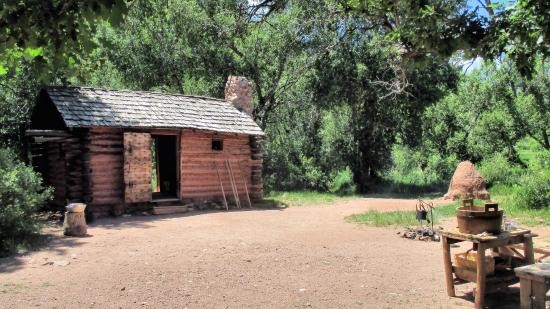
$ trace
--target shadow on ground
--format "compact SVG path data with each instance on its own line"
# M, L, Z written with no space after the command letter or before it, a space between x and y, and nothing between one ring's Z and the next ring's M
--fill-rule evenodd
M503 290L493 293L487 294L485 300L485 308L511 309L520 308L520 287L509 287ZM457 297L472 302L472 306L475 302L475 298L474 296L473 291L464 294L463 296L459 296Z
M20 252L11 256L0 258L0 273L4 273L13 272L23 267L28 261L30 253L43 250L47 250L56 255L62 256L67 254L67 248L72 248L83 245L82 239L88 237L93 237L93 235L88 235L81 237L67 237L62 235L62 226L60 218L56 217L55 220L50 220L48 226L32 243L31 247L28 251ZM177 218L189 217L199 215L206 215L218 213L225 213L228 211L222 210L192 210L188 212L179 214L159 215L127 215L119 217L109 217L97 219L93 222L88 224L89 227L99 227L109 229L121 230L127 228L141 228L146 229L155 227L154 223L170 220ZM230 209L228 212L272 211L281 211L287 208L288 206L277 201L266 200L255 204L253 208Z
M255 203L253 208L230 209L230 211L209 209L205 210L191 210L184 213L160 215L146 215L140 214L128 215L124 215L121 217L110 217L98 219L88 225L92 227L100 227L108 229L140 228L146 229L155 227L150 223L155 223L173 219L202 215L206 215L218 213L225 213L259 211L281 211L289 207L277 201L271 201L267 200L260 203Z
M27 251L20 252L11 256L0 258L0 273L4 273L13 272L23 267L27 264L31 253L36 251L47 250L56 255L62 256L67 254L67 248L74 248L83 244L80 240L85 237L90 237L92 236L76 237L64 237L59 230L55 232L51 230L41 235L32 243L32 247Z

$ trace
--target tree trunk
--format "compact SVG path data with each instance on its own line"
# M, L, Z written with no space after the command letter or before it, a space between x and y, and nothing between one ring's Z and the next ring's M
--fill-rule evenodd
M544 149L549 150L550 148L550 143L548 135L546 131L546 129L542 129L542 134L543 142L542 147L543 145Z
M83 236L87 234L87 227L85 217L85 212L65 212L64 229L64 234L68 236Z

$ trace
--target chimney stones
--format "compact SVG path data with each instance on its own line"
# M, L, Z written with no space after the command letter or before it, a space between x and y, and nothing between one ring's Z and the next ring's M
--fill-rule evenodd
M238 109L248 114L248 115L252 115L253 108L252 101L252 86L251 82L244 77L239 76L235 76L229 75L225 88L225 100L230 102Z

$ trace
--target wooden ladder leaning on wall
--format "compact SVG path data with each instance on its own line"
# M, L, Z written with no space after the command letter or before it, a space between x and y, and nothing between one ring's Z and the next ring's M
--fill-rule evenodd
M230 182L231 188L235 201L236 207L241 209L241 201L239 196L239 192L237 187L235 178L235 174L232 163L229 159L225 159L225 165L228 177ZM240 165L237 160L237 171L243 182L245 192L249 208L253 208L252 207L251 201L248 189L248 185L245 177ZM224 188L222 179L220 173L219 167L217 163L214 163L216 170L224 202L224 205L227 211L228 207L227 199Z
M242 169L239 162L237 162L238 168L239 171L244 185L244 187L249 208L252 208L252 206L247 184L245 174Z
M236 206L237 208L241 208L241 205L237 187L232 169L231 162L230 160L226 159L225 164L226 162L226 167L228 174L233 193L235 201Z
M226 160L226 163L228 167L228 172L233 185L236 198L238 206L237 205L238 208L242 208L241 202L240 200L239 193L236 180L235 179L235 174L231 160ZM250 197L246 180L238 160L237 162L236 160L237 168L237 173L241 178L243 182L244 187L249 208L252 208L251 200Z
M225 191L224 189L222 180L220 174L219 168L217 162L214 162L218 178L222 194L223 198L224 206L227 212L229 210L226 196Z

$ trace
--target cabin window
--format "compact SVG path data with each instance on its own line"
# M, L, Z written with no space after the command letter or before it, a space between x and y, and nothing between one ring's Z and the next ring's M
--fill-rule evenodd
M212 150L215 151L223 151L223 140L221 139L213 139L212 142Z

